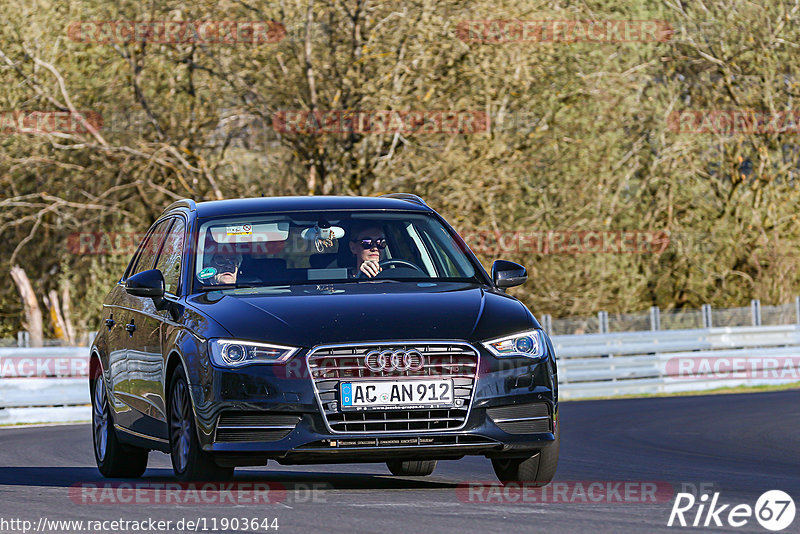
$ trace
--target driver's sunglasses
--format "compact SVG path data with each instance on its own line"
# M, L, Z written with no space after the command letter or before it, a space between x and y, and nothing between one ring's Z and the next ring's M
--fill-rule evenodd
M381 250L386 249L387 243L385 238L379 238L375 239L369 239L353 240L360 243L364 250L368 250L374 247Z

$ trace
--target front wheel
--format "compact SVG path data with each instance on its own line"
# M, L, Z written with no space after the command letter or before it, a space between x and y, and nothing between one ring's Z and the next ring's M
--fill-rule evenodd
M97 466L101 474L107 478L139 478L145 471L147 466L149 450L121 444L118 439L111 418L108 397L102 372L98 369L91 383L92 401L92 414L93 446Z
M556 427L555 440L551 445L541 450L536 454L527 458L497 459L492 459L492 465L498 479L503 483L513 482L528 483L539 486L544 486L550 483L554 477L557 468L559 453L560 441L558 427Z
M437 460L421 461L412 461L392 460L387 462L387 466L392 474L396 476L427 476L432 474L437 465Z
M171 381L169 401L169 419L171 458L174 472L177 478L182 481L210 481L230 479L233 475L234 467L221 467L216 464L212 456L202 450L197 435L187 380L183 367L178 367Z

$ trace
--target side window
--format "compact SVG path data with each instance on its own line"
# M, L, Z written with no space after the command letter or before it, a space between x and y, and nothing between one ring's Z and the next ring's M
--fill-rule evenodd
M170 218L163 221L156 226L150 234L146 237L139 250L135 266L128 276L130 276L146 270L152 269L154 265L155 259L161 247L166 232L173 220L174 219Z
M414 244L414 248L421 263L417 264L424 268L430 276L437 276L437 271L431 258L431 256L428 248L421 238L419 233L414 224L408 223L406 226L406 231L410 239Z
M177 218L175 223L167 234L165 242L160 255L156 264L156 268L162 272L165 282L165 291L169 293L176 294L179 286L181 270L181 262L184 245L184 236L185 224L182 218Z
M440 276L451 277L471 277L475 275L475 270L465 255L455 252L459 250L457 244L447 232L444 227L427 224L419 229L422 239L426 244L430 244L430 248L436 257L437 264L442 266L443 272Z

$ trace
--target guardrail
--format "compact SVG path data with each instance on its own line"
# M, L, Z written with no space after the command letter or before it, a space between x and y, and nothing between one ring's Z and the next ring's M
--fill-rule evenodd
M783 384L800 381L800 326L796 325L749 327L724 327L703 329L558 336L552 338L559 361L560 397L566 399L634 394L672 393L686 391L698 391L727 387Z
M0 424L65 422L90 420L91 415L89 405L88 376L88 347L47 347L45 348L0 348Z
M705 303L698 309L685 308L668 310L662 310L656 306L650 307L649 311L642 313L611 313L601 310L594 316L572 317L554 319L548 314L541 315L540 319L544 329L550 335L566 335L596 333L603 334L614 332L634 332L648 330L662 330L701 329L716 327L732 327L800 324L800 295L791 302L775 305L762 305L759 299L752 299L749 307L717 308Z
M748 386L800 382L800 325L781 325L774 326L734 327L554 336L552 340L558 357L560 392L561 399L698 391L723 387ZM88 348L0 349L0 424L23 422L57 422L90 419L88 383ZM137 353L134 361L137 373L145 375L159 372L157 355Z

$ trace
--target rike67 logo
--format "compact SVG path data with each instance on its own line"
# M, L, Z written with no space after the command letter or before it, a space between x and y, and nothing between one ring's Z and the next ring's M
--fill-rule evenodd
M754 518L764 528L771 531L781 531L789 527L794 522L796 511L795 504L791 496L781 490L771 490L762 494L757 500L754 507L747 504L720 503L720 493L716 492L711 496L706 493L697 498L691 493L678 493L670 514L667 526L694 527L721 527L725 526L737 528L747 525Z

